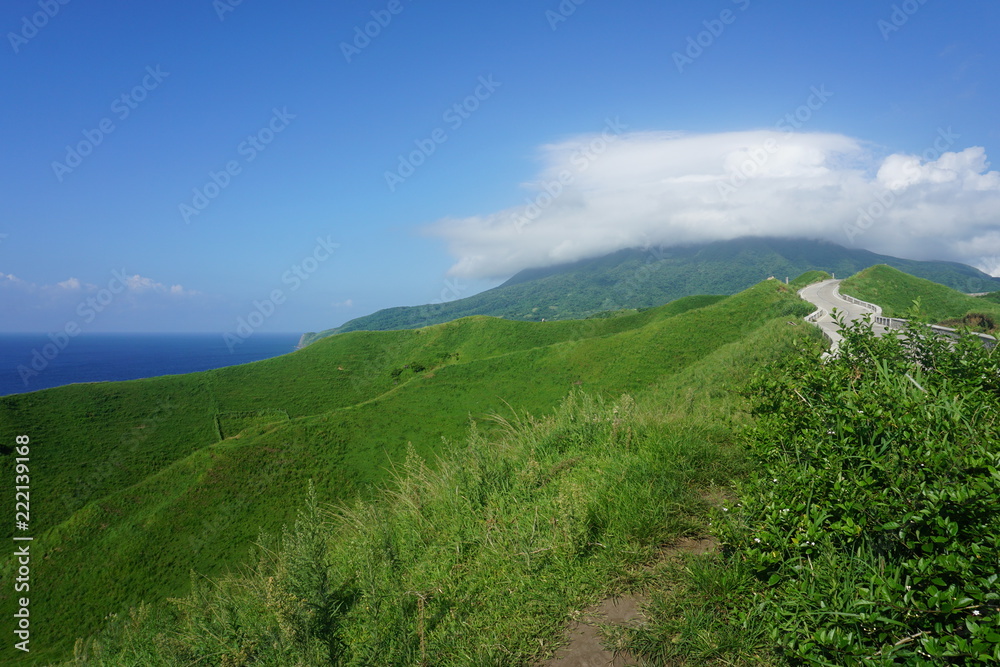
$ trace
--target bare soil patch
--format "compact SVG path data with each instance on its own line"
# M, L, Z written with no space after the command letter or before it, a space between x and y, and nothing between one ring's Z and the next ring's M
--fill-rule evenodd
M641 661L629 654L617 654L604 648L601 627L610 625L619 627L638 626L646 621L641 608L649 601L642 594L629 594L624 596L608 598L584 610L567 629L568 644L559 649L551 660L539 663L538 667L622 667L642 665ZM660 560L668 560L685 554L702 555L716 550L719 544L713 536L681 538L663 549Z

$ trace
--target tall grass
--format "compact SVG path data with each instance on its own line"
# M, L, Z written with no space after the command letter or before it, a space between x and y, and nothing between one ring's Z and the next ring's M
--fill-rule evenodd
M496 437L486 438L473 426L464 448L430 465L412 452L380 496L321 511L313 493L294 528L276 544L262 541L253 567L208 583L195 579L191 593L166 610L143 609L114 618L102 637L77 644L77 662L96 665L141 662L157 654L155 664L329 664L511 665L523 663L552 651L568 613L598 595L623 587L631 568L650 559L657 547L682 535L699 533L705 505L697 490L731 474L732 455L703 437L697 429L648 423L628 396L612 403L575 391L550 417L534 418L521 414L493 418L502 426Z

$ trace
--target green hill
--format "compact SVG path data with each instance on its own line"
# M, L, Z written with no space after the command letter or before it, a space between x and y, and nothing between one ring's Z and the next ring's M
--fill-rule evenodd
M931 338L875 340L864 325L850 328L838 358L824 362L818 330L788 316L768 318L795 304L794 289L825 276L814 271L788 287L772 281L697 310L679 306L598 320L628 324L579 343L632 390L615 399L574 389L550 411L533 416L520 411L485 421L499 428L473 427L464 439L440 448L431 464L412 447L387 487L325 513L319 504L330 492L307 495L295 523L279 539L263 540L256 557L237 573L191 581L191 592L167 604L147 605L111 616L100 633L77 645L75 665L160 664L537 665L555 650L566 624L596 600L640 592L648 597L642 626L609 628L604 640L658 664L839 664L885 658L886 664L995 662L1000 656L1000 622L996 602L999 485L996 476L996 408L996 360L975 338L953 343ZM637 368L623 353L636 347L664 372L650 382L622 379ZM681 536L717 535L724 548L705 556L684 555ZM914 280L905 297L931 296L936 288ZM692 353L696 338L713 351ZM891 274L901 299L905 284Z
M1000 657L1000 616L996 612L997 497L995 432L996 362L976 339L953 344L927 339L916 366L909 345L892 337L873 341L864 326L846 333L842 356L824 364L822 335L800 319L812 309L794 290L827 274L811 271L789 285L769 280L730 297L694 297L638 312L605 313L587 320L531 323L476 316L416 330L346 333L281 358L216 371L130 382L72 386L0 398L0 439L30 433L33 515L31 575L32 653L5 648L0 661L88 665L273 664L537 664L556 649L566 623L598 599L645 591L649 624L608 634L611 644L667 664L783 664L800 659L833 664L843 655ZM878 300L905 305L920 296L940 314L973 298L876 266L853 281L879 289ZM678 553L681 537L720 536L726 548L701 558ZM11 589L0 592L3 614L14 613ZM0 568L11 579L16 561L7 551ZM835 614L801 613L828 604Z
M34 661L64 656L76 639L100 628L109 615L145 600L155 602L189 591L191 570L212 576L244 561L258 532L273 533L293 520L310 479L323 501L340 502L370 495L411 452L428 460L451 451L467 432L469 420L493 413L547 414L573 389L608 398L645 390L761 329L811 310L787 286L768 281L727 299L693 298L636 313L577 321L534 323L475 317L421 329L390 332L355 332L323 340L293 354L247 365L199 373L126 382L70 386L0 398L0 440L11 443L17 433L31 436L33 569L30 600L47 621L34 627ZM14 604L10 589L0 593L5 614ZM2 566L7 577L14 559L5 556ZM8 504L6 526L13 526L13 507ZM12 467L12 452L4 450L5 466Z
M680 247L624 250L602 257L559 266L522 271L502 285L473 296L440 304L385 309L323 332L306 334L301 342L305 345L332 334L361 330L385 330L415 328L473 315L485 315L528 321L578 319L601 311L654 307L685 296L700 294L733 294L771 276L781 279L811 270L821 270L845 277L876 264L885 264L914 275L969 293L1000 289L1000 281L970 266L949 262L907 260L844 247L828 242L767 238L748 238Z
M840 288L842 293L877 304L882 307L885 315L892 317L905 317L907 312L914 307L914 300L919 299L920 317L945 326L958 327L967 326L986 333L994 333L1000 320L1000 304L990 295L974 297L936 283L910 275L888 266L878 265L867 269L843 281Z

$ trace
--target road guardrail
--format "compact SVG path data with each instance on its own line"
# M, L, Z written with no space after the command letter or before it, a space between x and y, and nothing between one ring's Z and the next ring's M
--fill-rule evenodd
M842 299L871 311L875 314L873 321L890 329L898 330L903 329L909 324L909 319L886 317L882 315L882 307L847 295L841 294L838 289L834 292ZM930 329L939 335L957 339L961 337L962 332L956 329L937 325L928 325ZM990 335L978 333L971 333L979 338L990 350L997 345L997 339Z

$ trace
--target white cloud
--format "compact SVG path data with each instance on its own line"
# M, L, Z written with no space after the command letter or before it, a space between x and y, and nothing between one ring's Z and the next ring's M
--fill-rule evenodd
M524 268L545 266L645 245L669 245L761 235L819 238L900 256L957 260L986 267L1000 252L1000 173L991 170L983 148L951 149L956 135L944 132L922 157L900 154L882 157L867 143L844 135L824 133L789 133L765 130L697 135L660 132L632 133L606 139L592 135L541 147L543 167L522 204L501 211L467 218L439 220L425 231L446 241L456 260L450 273L461 277L504 278Z
M130 291L135 291L139 292L151 289L155 290L158 286L162 292L166 290L166 286L159 283L155 283L152 279L143 277L137 274L132 276L128 276L126 283L127 287Z
M126 274L115 272L115 275L119 282L123 282L127 291L132 294L140 294L147 293L162 294L174 296L190 296L199 294L198 292L190 290L185 290L182 285L177 284L170 286L163 283L157 282L150 278L135 274L130 276Z
M0 271L0 284L9 285L21 285L25 282L12 274L6 274Z
M1000 277L1000 257L994 257L992 258L984 258L976 265L979 269L994 277Z
M115 271L110 276L109 280L100 286L89 283L82 283L78 278L73 277L51 284L38 284L25 281L11 274L0 273L0 284L16 288L25 294L44 295L56 300L70 293L82 292L94 293L106 288L116 293L123 291L132 296L151 295L164 295L179 297L200 295L198 291L187 290L180 285L169 286L138 274L129 275Z
M68 290L79 290L81 287L81 282L76 278L72 277L64 281L56 283L58 287Z
M44 331L62 330L70 322L75 322L86 331L113 330L157 330L168 331L202 328L204 324L191 327L191 318L213 310L218 300L178 284L162 283L139 274L129 274L121 269L89 276L94 283L75 277L49 282L35 283L0 272L0 324L5 330Z

